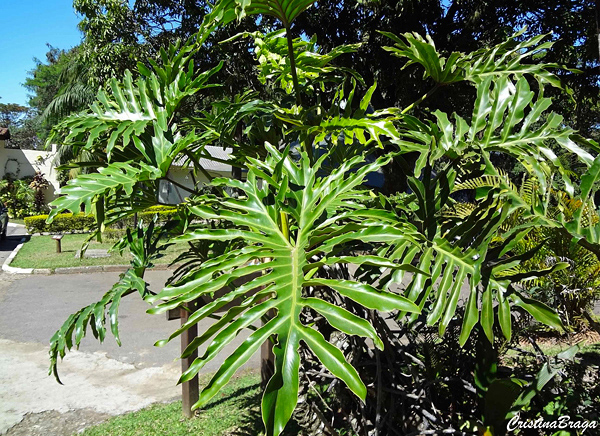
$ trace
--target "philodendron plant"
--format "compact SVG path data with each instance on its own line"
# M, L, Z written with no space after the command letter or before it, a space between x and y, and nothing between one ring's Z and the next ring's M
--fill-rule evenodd
M561 228L587 249L597 250L598 234L580 214L568 221L548 214L547 193L558 180L573 197L577 191L589 203L600 167L596 144L582 139L564 125L560 116L548 112L551 101L542 95L544 85L561 86L551 64L525 63L530 56L551 47L539 37L517 42L518 35L499 46L469 54L454 53L441 57L432 42L415 35L388 35L395 44L387 50L425 69L425 80L432 80L432 90L408 108L372 109L370 102L377 85L370 86L359 101L356 75L340 69L334 81L322 79L335 71L334 56L303 55L300 81L295 61L304 49L318 50L318 45L295 42L288 33L293 20L314 2L293 0L267 1L223 0L217 3L195 38L161 51L161 60L139 65L136 77L128 72L121 83L114 79L88 111L72 116L56 127L54 134L77 151L91 151L106 158L81 164L98 170L81 176L64 186L49 219L65 209L93 212L98 220L97 236L104 227L157 203L159 182L173 182L168 171L175 161L186 161L192 173L211 177L201 165L207 144L233 146L234 163L246 169L246 180L220 178L194 187L178 186L188 192L177 219L165 226L142 223L117 244L120 251L128 247L133 255L132 266L102 299L71 316L51 340L52 370L56 373L57 359L82 341L88 324L96 338L104 340L107 324L118 341L118 308L122 297L136 292L151 305L150 314L187 306L202 297L204 302L162 345L206 317L218 318L208 330L202 332L182 354L187 357L205 343L206 351L182 374L180 382L190 380L244 329L252 330L247 339L227 358L200 395L196 408L204 405L265 342L272 343L275 370L264 391L261 411L268 436L281 434L296 408L300 387L301 349L308 349L333 376L343 381L350 391L367 403L371 400L357 366L348 360L348 353L331 343L331 331L367 338L378 349L387 341L368 319L370 313L391 312L406 325L422 320L443 332L456 315L462 285L469 285L460 338L464 345L478 323L491 343L498 332L510 340L513 305L520 307L544 324L560 329L562 325L556 311L522 294L522 283L564 267L560 262L547 269L514 273L515 267L535 254L538 247L516 256L512 249L535 225ZM266 62L271 46L278 50L262 80L284 85L292 99L259 100L252 92L221 102L177 123L183 101L211 86L209 79L221 66L197 75L192 58L214 28L253 14L268 14L280 20L286 32L287 54L281 49L282 31L260 36L260 62ZM435 111L419 119L409 113L439 88L465 81L476 87L477 95L470 119ZM153 295L142 277L152 263L172 241L189 241L189 251L181 256L182 264L164 289ZM525 201L501 184L503 179L493 163L499 155L509 155L540 180L535 202ZM411 190L395 203L366 187L367 180L391 161L405 163L405 178ZM450 194L469 187L468 181L485 173L496 181L467 208ZM573 155L587 169L579 190L573 173L565 169L558 155ZM325 318L328 332L318 330L314 318ZM516 213L521 218L518 226L507 225ZM346 274L330 274L331 269L341 265ZM407 152L417 156L415 165L408 165Z

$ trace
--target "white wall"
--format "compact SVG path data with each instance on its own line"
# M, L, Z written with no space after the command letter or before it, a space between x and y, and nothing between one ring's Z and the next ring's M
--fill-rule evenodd
M46 201L49 202L55 198L55 193L59 188L59 184L56 172L52 166L52 160L56 152L56 145L53 145L52 151L29 150L13 149L5 149L5 140L0 140L0 180L4 177L6 173L11 173L15 175L19 178L35 175L36 171L41 171L46 179L50 182L50 187L46 190L45 195Z
M13 173L18 172L17 178L35 175L38 170L42 172L51 185L45 193L46 202L50 202L54 199L59 188L59 183L56 177L56 172L52 165L52 160L56 152L56 145L53 145L52 151L25 150L15 149L5 149L5 141L0 140L0 180L8 172ZM183 202L189 194L186 190L176 186L168 181L161 180L159 190L159 202L166 204L177 204ZM171 167L167 177L188 188L194 188L194 181L189 170L178 167ZM214 177L231 177L231 168L226 171L209 171L210 175ZM209 180L201 173L196 178L196 182L203 185Z
M166 204L178 204L182 202L189 196L189 192L173 184L166 180L161 180L159 187L159 202ZM167 175L169 179L173 180L179 184L192 189L194 188L194 180L190 174L190 170L176 167L172 167L169 171ZM231 177L230 171L226 172L222 172L210 171L209 174L213 177ZM202 185L206 184L209 180L201 173L196 176L196 182Z

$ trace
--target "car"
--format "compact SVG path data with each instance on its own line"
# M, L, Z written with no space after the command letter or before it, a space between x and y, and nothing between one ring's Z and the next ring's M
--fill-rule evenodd
M5 240L7 235L8 222L9 220L8 215L8 211L4 204L0 203L0 240Z

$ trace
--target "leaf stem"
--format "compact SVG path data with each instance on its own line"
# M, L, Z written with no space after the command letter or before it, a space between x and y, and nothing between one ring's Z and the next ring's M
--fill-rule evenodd
M302 105L302 101L298 79L297 75L297 71L294 51L293 46L293 39L290 31L290 27L288 23L285 23L286 36L288 48L288 56L290 60L290 69L292 77L293 84L296 101L296 105L300 106ZM305 143L305 149L309 158L311 163L313 162L313 155L312 144Z
M287 23L285 26L286 32L286 36L288 47L288 54L290 61L290 65L293 84L296 101L296 103L299 107L302 104L297 73L294 51L293 46L293 41L289 26Z
M168 181L174 185L190 193L195 193L195 191L173 180L168 177L165 176L164 179Z
M290 239L289 231L289 227L286 213L280 210L281 228L282 232L286 241L289 241Z
M402 110L401 114L405 114L420 104L425 100L435 93L437 90L441 85L440 84L436 84L432 89L422 96L417 100L404 109Z

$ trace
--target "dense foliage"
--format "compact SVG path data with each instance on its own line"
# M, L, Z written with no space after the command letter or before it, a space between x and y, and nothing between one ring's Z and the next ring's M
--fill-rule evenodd
M36 190L31 187L32 180L31 176L20 179L13 179L9 177L4 179L0 180L0 201L7 206L9 217L17 218L21 218L41 212L46 208L45 201L39 210L36 204Z
M72 315L51 339L51 369L58 379L57 360L83 339L88 325L101 342L110 329L119 345L118 312L121 299L134 293L153 306L147 312L154 314L203 302L169 338L156 342L161 346L204 318L217 318L182 354L187 357L206 343L207 348L181 376L181 382L192 378L243 330L250 330L246 340L225 360L201 394L197 407L207 404L261 345L268 343L274 354L273 369L262 398L262 418L268 435L281 435L298 406L296 418L304 428L331 433L398 434L463 430L472 432L497 431L517 411L527 409L539 391L555 377L563 360L573 359L573 349L545 362L526 378L515 367L504 373L499 370L499 357L531 319L561 332L564 326L559 313L529 295L529 284L570 268L568 261L535 262L547 240L526 247L524 243L542 231L560 231L573 245L596 255L600 253L600 224L591 213L600 171L599 144L576 133L552 107L547 90L567 92L558 76L561 66L542 57L554 46L546 35L524 37L522 31L489 48L441 54L430 37L382 32L388 57L419 73L429 90L408 105L384 106L373 100L379 86L351 67L336 67L334 61L354 56L360 45L325 47L293 36L299 18L320 10L305 0L257 1L220 0L205 17L197 35L159 50L161 59L138 63L135 73L126 70L121 81L112 78L88 110L65 119L54 129L49 141L58 139L78 157L85 153L94 159L71 165L91 169L64 186L47 221L51 222L64 210L92 212L96 219L95 234L160 202L159 185L170 181L170 166L184 159L192 176L202 173L212 179L200 162L208 157L205 145L230 145L239 177L214 179L206 186L185 187L187 199L179 205L177 216L163 224L156 219L131 226L115 248L132 252L131 267L101 299ZM246 32L233 39L251 41L258 64L257 79L269 92L260 95L249 90L215 102L209 96L226 65L219 61L200 71L195 60L221 31L256 14L282 25L272 33ZM166 288L151 294L143 274L174 240L190 242ZM497 164L511 160L537 181L524 196ZM441 88L469 89L473 100L463 100L454 113L431 97ZM390 167L394 168L394 197L371 188ZM568 214L554 203L553 194L558 191L583 206ZM451 356L462 362L456 375L449 374ZM498 407L484 405L500 396L504 402Z
M5 148L13 148L34 149L39 147L43 144L37 134L39 127L39 123L34 111L31 108L12 103L0 103L0 127L8 128L10 133L10 139L5 141Z
M24 219L25 225L29 233L46 233L80 232L93 230L96 222L93 215L89 215L68 213L62 213L55 216L51 223L47 222L48 216L47 214L28 216ZM108 236L114 239L118 234L120 239L126 233L124 229L135 225L138 220L142 220L148 222L155 219L160 223L164 223L174 218L177 214L177 208L166 206L153 206L133 216L115 223L111 228L105 228L103 234Z
M83 231L87 231L94 228L95 220L93 216L80 214L76 215L69 213L64 213L56 216L52 223L48 224L46 221L49 215L37 215L25 217L24 221L28 232L31 234L48 232L53 233L57 233Z

